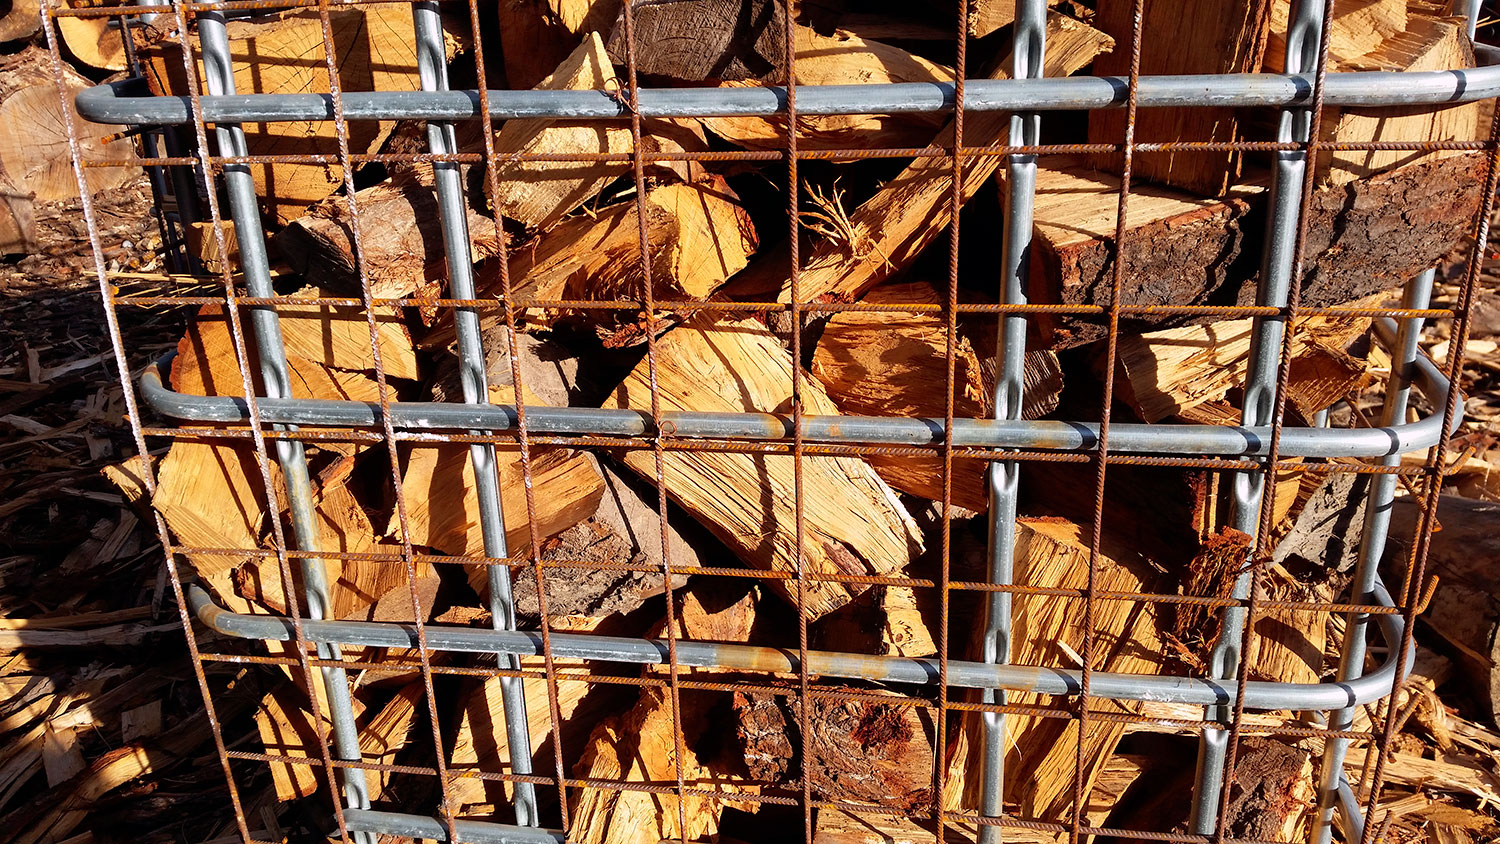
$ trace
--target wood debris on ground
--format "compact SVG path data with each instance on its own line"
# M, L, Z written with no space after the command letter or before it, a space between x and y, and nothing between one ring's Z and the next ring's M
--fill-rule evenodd
M118 75L135 54L152 93L185 97L199 39L166 15L133 29L131 51L102 17L58 18L64 68L54 75L32 3L15 0L0 19L0 633L0 844L209 842L326 840L332 820L320 748L330 706L286 645L196 633L205 651L271 660L191 661L157 525L180 547L174 571L235 612L286 614L303 603L301 571L284 576L275 538L292 535L286 477L237 423L137 445L99 293L98 247L130 378L171 352L170 388L207 397L264 393L257 353L222 306L226 280L243 291L233 224L195 221L181 246L205 273L176 273L132 139L86 123L79 151L93 208L84 221L58 98ZM979 233L1002 231L1008 174L1000 156L855 160L854 150L952 145L957 127L943 114L803 116L798 143L826 154L799 167L800 295L808 302L870 306L804 318L732 304L791 300L787 170L780 160L716 161L713 152L782 150L790 127L778 117L643 118L642 149L659 156L634 177L629 127L536 117L459 126L459 150L499 157L461 165L477 290L492 403L763 414L860 415L985 417L995 412L994 315L948 312L950 281L963 304L993 303L999 240ZM984 581L988 494L983 461L933 454L664 449L553 440L494 448L519 622L558 631L797 648L803 620L811 647L883 656L977 658L983 651L983 593L903 584L951 580ZM581 660L525 658L523 694L535 773L573 781L538 789L544 821L585 842L772 841L803 825L802 788L826 805L810 819L817 842L929 841L934 812L973 812L980 798L983 730L972 693L955 690L947 721L935 721L932 689L824 679L805 697L795 675ZM1389 746L1353 740L1344 773L1363 790L1378 766L1384 782L1372 820L1396 843L1500 841L1500 426L1500 271L1481 271L1462 349L1452 319L1429 323L1420 346L1436 362L1461 354L1465 417L1441 466L1442 504L1418 595L1441 609L1419 621L1411 677L1392 698L1356 710L1354 729L1370 736L1394 724ZM506 0L478 32L445 8L442 37L453 86L617 92L630 51L651 86L753 87L787 81L786 33L793 37L798 84L943 83L953 78L953 33L968 31L968 76L1008 77L1014 3L977 0L917 12L891 2L704 0L636 4L636 50L627 51L619 0ZM1027 462L1021 473L1014 565L1020 582L1042 592L1014 597L1013 660L1058 669L1202 675L1219 629L1214 609L1255 549L1226 519L1231 480L1210 470L1110 465L1097 548L1093 541L1093 466ZM355 171L352 213L341 163L274 161L253 164L294 397L366 402L463 400L451 308L299 302L320 297L441 297L449 273L430 163L390 158ZM1047 156L1039 165L1029 297L1044 304L1107 305L1119 259L1122 305L1250 304L1256 291L1270 182L1262 156L1199 149L1138 157L1124 226L1118 225L1119 155ZM315 521L336 619L490 627L490 574L470 448L462 444L331 437L307 446ZM1327 151L1314 162L1302 305L1392 306L1406 277L1439 262L1434 308L1458 305L1480 189L1483 152ZM432 815L445 796L422 770L443 757L458 818L513 822L515 758L494 658L435 651L432 702L416 650L366 647L344 650L369 793L380 807ZM1200 707L1096 700L1088 734L1046 712L1067 702L1014 693L1004 741L1006 811L1038 821L1160 833L1186 831ZM1120 322L1115 420L1237 425L1250 361L1251 319L1135 311ZM1270 495L1274 548L1261 576L1265 599L1327 605L1347 595L1367 479L1307 459L1278 468ZM1302 315L1288 348L1287 424L1375 425L1392 363L1361 316ZM1224 824L1233 839L1304 840L1324 739L1297 735L1306 713L1247 712ZM1279 71L1291 3L1148 3L1141 74ZM1335 70L1424 70L1474 66L1463 25L1429 0L1370 0L1336 8L1329 39ZM1022 416L1097 423L1107 357L1100 319L1040 312L1029 323ZM296 8L230 21L232 69L241 93L328 92L319 12ZM343 91L421 88L408 6L366 3L329 12ZM1260 613L1246 664L1251 679L1320 683L1337 671L1345 617L1286 603ZM1130 0L1049 2L1045 76L1122 74L1129 64ZM1488 111L1473 103L1388 112L1327 108L1323 142L1476 140ZM1137 142L1258 140L1274 128L1258 113L1168 108L1141 115ZM249 133L253 154L337 154L332 122L266 124ZM424 123L356 120L347 147L358 154L426 152ZM1400 585L1417 530L1418 475L1401 480L1385 573ZM1119 112L1047 114L1048 133L1077 142L1114 143L1125 129ZM966 147L1006 143L1010 115L972 111L962 122ZM1078 612L1092 563L1098 590L1186 597L1188 602L1112 601ZM275 757L233 761L237 819L210 724L238 751ZM948 237L955 202L964 234L950 279ZM1067 835L1018 828L1007 839L1054 843ZM664 308L648 319L637 305L648 282ZM475 38L490 45L487 80L476 79ZM973 824L956 823L950 840L975 840ZM173 426L143 404L141 425ZM1412 417L1443 411L1416 395Z

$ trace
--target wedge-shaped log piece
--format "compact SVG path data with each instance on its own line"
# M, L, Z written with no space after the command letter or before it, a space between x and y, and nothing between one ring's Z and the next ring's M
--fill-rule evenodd
M1409 3L1386 0L1365 0L1335 12L1330 35L1330 72L1455 70L1474 67L1475 58L1461 19L1448 17L1448 6L1419 0ZM1325 109L1320 125L1322 142L1333 144L1366 142L1415 143L1480 140L1484 106L1480 103L1439 106ZM1321 150L1317 162L1319 181L1338 186L1415 160L1463 155L1461 150L1420 151L1416 150ZM1272 33L1284 33L1291 6L1285 2L1272 2ZM1280 72L1284 49L1273 36L1272 51L1267 51L1267 70Z
M1248 367L1255 320L1248 318L1193 325L1122 337L1119 358L1129 386L1126 398L1145 421L1155 422L1174 415L1182 416L1202 403L1223 398L1231 388L1243 386ZM1363 376L1364 366L1342 351L1345 346L1368 328L1368 320L1354 317L1311 316L1298 319L1291 339L1294 383L1288 392L1294 409L1309 416L1341 397Z
M321 752L306 695L289 682L267 693L255 711L254 718L260 738L268 754L296 758L319 759ZM419 682L406 685L382 708L357 728L363 761L389 765L394 764L398 753L406 746L423 694L423 685ZM322 769L315 765L286 762L270 762L276 798L282 801L311 796L327 784ZM372 798L380 799L390 778L390 772L370 770L365 774Z
M947 408L947 319L935 312L848 311L830 318L818 343L811 370L843 413L854 415L944 418ZM968 314L960 318L958 335L954 339L955 368L954 411L956 417L983 418L993 417L995 318ZM942 458L871 456L866 459L888 483L904 492L942 500ZM1023 418L1038 418L1056 408L1062 387L1062 374L1055 353L1041 349L1026 354ZM952 503L975 512L987 510L988 492L982 462L955 460ZM947 297L925 282L884 284L870 291L862 301L874 305L938 305Z
M951 163L941 157L919 157L850 214L847 239L821 241L813 250L799 276L799 295L808 302L827 296L839 300L856 300L874 286L910 265L919 254L949 227L951 206ZM1109 37L1087 25L1062 15L1048 14L1045 76L1067 76L1085 66L1112 43ZM729 286L736 295L778 295L780 301L790 301L791 289L786 251L767 255L753 264ZM988 147L1004 143L1009 133L1010 115L996 111L966 115L964 147ZM982 155L967 158L963 166L961 192L964 203L974 196L999 166L1004 156ZM953 146L953 128L950 124L931 143L942 148ZM1001 61L990 78L1008 78L1010 61Z
M631 139L629 127L619 122L575 121L540 119L507 120L495 137L497 194L490 196L491 206L504 216L530 227L546 228L589 199L610 181L629 171L628 161L579 162L575 161L526 161L512 158L517 155L628 153ZM553 73L534 87L538 90L603 90L615 74L598 33L590 33Z
M708 692L681 690L680 724L674 716L667 689L651 686L642 689L640 700L626 715L605 719L594 729L587 748L572 773L578 778L655 784L676 783L679 761L686 787L695 791L721 791L757 794L758 788L703 757L697 749L708 729L707 711L715 700ZM755 805L732 799L689 794L680 806L676 791L660 793L584 787L569 795L573 810L569 839L584 844L652 844L664 840L713 840L719 830L720 818L726 806L753 810ZM678 756L675 737L682 734L683 753ZM687 830L681 830L680 813L686 816Z
M700 183L659 185L643 196L655 298L704 300L747 264L758 243L748 214L740 207L737 195L716 175ZM513 293L519 300L595 300L640 299L646 294L635 200L631 199L564 221L529 245L514 251L509 265ZM548 315L573 314L594 321L604 320L608 314L597 310L550 310ZM498 296L498 279L487 285L487 292ZM502 318L489 310L487 322L496 323Z
M1139 59L1140 74L1159 75L1250 73L1260 69L1269 33L1271 0L1225 3L1210 0L1147 0L1143 12L1143 34ZM1219 196L1238 180L1242 161L1241 152L1197 151L1137 153L1133 165L1136 178L1169 184L1211 196ZM1231 108L1145 108L1137 115L1134 142L1226 142L1242 140L1236 114ZM1101 56L1094 66L1097 75L1129 75L1135 3L1130 0L1100 0L1094 24L1115 39L1115 49ZM1122 110L1092 112L1089 116L1089 143L1122 143L1125 136L1125 116ZM1123 159L1118 153L1100 157L1099 165L1118 171Z
M794 520L794 456L734 452L669 450L664 456L663 475L667 493L751 566L781 572L797 572L798 541ZM889 575L903 568L922 545L919 531L892 491L864 461L852 457L811 456L802 458L802 562L807 572L820 575ZM665 335L656 345L656 382L661 410L749 412L785 411L792 395L793 363L784 347L763 324L752 320L710 320L701 316ZM864 589L861 585L807 580L802 610L813 619L843 605ZM610 397L605 406L651 410L653 373L644 359ZM802 382L803 411L812 415L837 414L836 407L809 377ZM622 457L628 466L648 479L656 477L655 457L651 451L631 450ZM774 587L795 604L800 589L794 581L774 580Z
M796 69L798 85L846 85L891 83L952 82L952 70L899 48L840 31L826 37L809 27L797 25L794 30L797 55ZM798 147L830 149L925 146L942 122L940 116L933 115L843 115L799 117L798 126ZM756 149L783 149L786 145L786 120L781 117L703 117L702 122L710 131L740 146ZM744 86L752 83L724 82L724 86Z
M1056 822L1070 818L1080 731L1069 720L1012 714L1006 717L1006 770L1032 772L1026 777L1006 777L1005 800L1018 803L1020 816ZM1024 519L1016 521L1015 583L1038 587L1081 589L1087 586L1090 560L1090 531L1063 519ZM1012 611L1011 662L1076 669L1083 646L1083 599L1035 595L1016 596ZM1097 600L1093 613L1093 670L1144 674L1158 672L1162 666L1155 603ZM980 715L965 714L960 730L949 742L948 790L942 797L949 811L977 808L981 786ZM1149 592L1156 576L1149 562L1131 547L1105 534L1098 559L1095 584L1100 591ZM1123 731L1123 723L1094 720L1085 736L1082 757L1085 794L1103 769ZM1135 712L1136 703L1098 701L1094 704L1118 713ZM1007 702L1046 705L1046 699L1012 693ZM984 628L977 619L974 628L976 651Z
M300 8L250 20L230 20L227 27L235 87L239 94L301 94L330 92L320 12ZM400 3L381 3L329 10L333 45L341 91L420 91L412 11ZM283 224L299 217L308 207L343 186L344 170L336 163L257 163L248 165L266 213ZM251 155L338 155L339 147L334 121L318 121L246 124L247 145ZM188 96L182 57L183 41L176 36L155 43L145 51L147 79L156 95ZM349 150L354 153L377 153L396 125L394 121L349 121ZM459 37L451 31L445 33L444 48L450 60L459 50ZM196 34L184 40L193 52L202 79L201 52Z

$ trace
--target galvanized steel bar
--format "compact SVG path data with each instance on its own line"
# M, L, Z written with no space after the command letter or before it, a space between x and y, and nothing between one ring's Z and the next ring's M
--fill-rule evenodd
M459 164L440 160L433 165L441 228L452 296L459 299L476 299L466 207ZM473 443L469 445L485 556L502 559L509 556L495 445L491 443ZM490 405L490 400L478 312L474 308L458 307L454 311L461 390L465 405ZM419 76L424 91L446 91L449 86L440 12L436 0L422 0L413 4ZM532 755L522 679L511 676L499 678L504 720L513 773L520 775L532 774ZM517 626L510 570L503 564L486 565L492 626L497 630L516 630ZM518 781L513 783L518 824L528 827L540 826L534 783ZM459 151L452 123L429 121L427 128L429 149L436 154L451 154ZM518 671L522 668L518 654L496 654L508 668ZM477 427L468 433L483 435L489 431Z
M1275 152L1269 203L1270 216L1257 295L1257 305L1286 308L1294 281L1292 277L1308 154L1303 149ZM1277 398L1277 379L1287 322L1285 314L1255 317L1244 397L1242 425L1258 428L1272 424ZM1219 722L1220 728L1205 727L1200 742L1190 829L1197 834L1213 835L1218 825L1231 732L1227 726L1233 710L1219 705L1205 712L1205 720ZM1318 67L1324 4L1319 0L1296 0L1286 39L1285 68L1294 74ZM1237 472L1233 478L1230 526L1252 537L1252 546L1258 546L1262 497L1272 470ZM1233 680L1240 666L1248 609L1238 604L1222 610L1219 637L1208 659L1210 677ZM1307 143L1309 139L1311 110L1300 108L1282 111L1278 141ZM1248 565L1236 577L1231 595L1241 602L1250 596L1254 574Z
M1116 423L1111 425L1110 452L1253 458L1269 453L1269 427ZM1288 428L1282 434L1280 455L1305 458L1378 457L1429 448L1441 439L1441 417L1432 414L1417 422L1370 429ZM958 447L1089 452L1098 446L1098 425L1088 423L1036 420L1003 421L976 419L954 419L953 440ZM943 444L944 419L921 417L807 416L803 417L804 440L811 443L921 446ZM640 437L655 433L649 413L625 409L527 407L528 427L533 433L553 435ZM676 438L707 438L773 442L791 438L793 425L789 414L662 412L662 421ZM389 405L394 427L409 432L480 429L502 432L517 430L514 406L395 402ZM179 394L164 387L161 369L171 361L170 355L143 371L139 382L143 399L155 411L173 419L200 422L241 422L249 420L250 410L242 398ZM355 401L264 399L256 402L261 422L366 428L380 424L379 405ZM1449 383L1433 362L1421 356L1416 363L1415 385L1424 396L1440 403ZM1390 349L1397 331L1394 323L1381 318L1374 323L1376 332Z
M1369 597L1373 592L1386 543L1398 478L1394 475L1380 474L1371 476L1356 566L1351 586L1351 599L1356 602ZM1398 422L1406 415L1414 367L1423 322L1420 317L1401 321L1391 355L1392 361L1381 412L1382 425ZM1339 783L1343 776L1343 762L1349 743L1346 738L1330 738L1325 745L1319 787L1319 800L1313 823L1313 844L1327 844L1331 840L1333 815ZM1353 614L1346 621L1343 646L1337 676L1340 681L1352 679L1362 674L1366 653L1366 633L1370 618L1363 614ZM1403 306L1425 310L1430 299L1436 273L1431 268L1406 284L1403 296ZM1328 726L1330 730L1345 731L1353 724L1354 709L1344 708L1331 713ZM1400 464L1399 454L1378 458L1378 465L1393 466Z
M249 294L255 297L274 296L253 177L245 165L226 165L223 176L240 252L240 266ZM321 547L304 447L300 441L278 438L276 445L296 543L303 550L317 552ZM267 399L291 399L292 393L278 316L272 307L250 306L249 313ZM211 95L233 95L235 88L229 44L222 14L208 10L197 17L206 86ZM328 697L334 749L340 759L357 761L361 758L349 684L344 668L323 666L320 671ZM331 606L323 559L303 558L300 564L310 619L322 619L331 613ZM340 772L346 805L351 808L367 808L370 800L363 770L347 769ZM221 149L235 156L248 154L244 130L236 123L217 123L216 132ZM322 659L337 660L340 654L335 643L321 643L317 652ZM374 841L362 833L361 843Z
M1032 238L1037 156L1014 153L1008 157L1000 298L1002 304L1026 304L1027 259ZM1020 465L1016 460L995 460L988 465L988 582L997 585L1011 585L1014 573L1015 526ZM1023 407L1026 317L1018 312L1000 317L993 405L995 421L1019 421ZM1043 74L1047 6L1044 0L1016 0L1011 76L1015 79L1039 79ZM995 711L982 712L980 816L997 818L1002 814L1005 773L1005 714ZM1010 663L1012 594L1006 592L986 592L982 660L988 664ZM1040 143L1040 113L1019 111L1010 118L1010 144L1033 145ZM996 825L979 826L978 840L983 844L999 842L1002 830ZM984 689L981 694L981 703L1003 705L1007 701L1004 689Z
M1323 102L1330 106L1392 106L1473 102L1500 96L1500 66L1414 72L1353 72L1328 74ZM1138 107L1306 107L1312 99L1312 78L1304 74L1229 74L1140 77ZM1119 108L1125 105L1127 84L1123 77L1081 77L965 81L965 111L1047 111ZM803 115L935 113L952 111L955 87L950 82L797 87L797 111ZM785 114L785 88L773 87L641 89L638 108L643 117L772 116ZM477 91L394 92L342 93L344 115L349 120L401 119L451 121L481 117ZM80 115L99 123L150 125L191 123L192 115L187 98L142 96L138 83L114 82L83 90L75 100ZM628 111L607 91L489 90L491 119L534 118L593 119L628 118ZM213 122L332 121L332 99L326 94L245 94L202 97L205 120ZM1476 48L1476 57L1493 62L1493 52Z

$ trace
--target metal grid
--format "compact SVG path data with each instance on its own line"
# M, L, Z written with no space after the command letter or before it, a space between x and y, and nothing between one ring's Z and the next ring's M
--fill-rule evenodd
M1329 0L1297 0L1287 41L1286 75L1140 77L1143 0L1135 0L1129 77L1042 79L1046 3L1016 0L1013 80L965 80L966 15L959 13L953 85L781 86L740 89L642 89L637 85L632 5L622 7L627 49L623 92L449 91L437 2L412 1L422 93L341 92L329 13L354 2L275 0L84 8L45 4L43 26L61 80L56 17L171 15L183 34L195 23L205 74L184 48L188 98L143 98L121 83L84 92L76 105L91 120L148 127L184 126L196 135L194 155L155 156L141 163L196 175L220 254L226 254L221 191L238 241L241 273L222 272L220 296L118 297L100 249L89 195L82 202L136 446L145 454L149 437L251 439L268 501L276 499L273 459L286 485L293 536L271 518L273 549L232 549L236 554L276 558L288 597L297 565L306 591L285 617L230 614L179 575L184 555L228 550L176 546L159 514L156 521L241 836L252 841L231 766L237 761L311 766L327 779L338 838L364 843L383 833L452 841L551 841L566 838L570 786L664 792L678 796L680 830L687 795L726 797L685 785L678 729L675 784L574 780L560 751L552 771L533 771L529 752L512 751L513 771L477 775L514 784L514 823L456 821L443 752L430 767L390 766L361 759L350 692L344 645L415 648L435 747L444 748L434 674L501 677L510 748L529 748L521 683L546 684L555 747L561 748L556 657L668 666L667 675L630 682L667 688L675 724L681 724L680 690L767 687L684 680L678 669L700 665L794 675L804 727L812 698L850 694L826 688L826 679L876 680L909 689L900 704L927 708L941 726L952 712L983 713L983 798L974 811L917 810L941 841L955 824L977 825L980 841L998 840L1006 827L1141 840L1230 843L1224 816L1247 708L1322 713L1307 726L1269 731L1325 739L1311 841L1328 842L1337 822L1346 841L1373 842L1385 753L1374 753L1361 799L1341 774L1351 738L1386 749L1398 726L1393 706L1370 734L1349 732L1355 708L1394 694L1407 670L1446 445L1463 406L1456 382L1500 168L1498 138L1441 144L1319 143L1322 106L1464 102L1500 95L1500 70L1327 74ZM527 308L637 309L650 321L661 313L789 311L794 327L821 313L884 307L802 301L798 282L799 163L813 158L946 158L952 185L947 304L924 309L947 318L947 412L943 419L820 417L802 413L802 373L795 366L790 414L669 413L658 406L655 332L647 332L651 411L525 406L514 329ZM654 573L793 579L798 595L821 579L935 590L940 608L938 657L910 659L810 651L807 618L801 614L796 651L679 640L668 600L665 641L553 632L548 627L543 567L592 563L540 560L531 481L533 447L557 444L652 450L665 565ZM985 460L989 467L989 572L985 583L951 579L951 516L942 518L940 579L884 578L675 566L668 555L664 458L668 452L718 449L793 455L797 487L794 532L803 547L802 460L818 454L940 454L948 505L955 460ZM1122 305L1123 261L1115 261L1107 306L1028 304L1024 277L1039 156L1107 151L1123 156L1114 244L1123 242L1135 157L1187 149L1270 153L1275 163L1256 307ZM265 244L248 164L284 162L339 164L360 252L354 165L372 161L420 163L433 169L448 264L448 297L376 299L361 264L362 298L296 299L297 304L359 305L368 316L380 403L292 400L277 314ZM1246 566L1228 600L1107 592L1096 584L1108 467L1131 464L1226 471L1233 482L1233 526L1256 537L1252 563L1270 559L1271 500L1262 494L1267 478L1293 458L1365 457L1323 468L1373 474L1354 582L1345 604L1272 601L1261 588L1262 565ZM459 164L497 160L490 132L482 156L457 153L455 121L541 116L629 121L632 153L562 157L571 161L624 160L632 164L645 290L643 301L542 302L514 297L499 226L499 301L476 298ZM1429 309L1432 270L1408 282L1400 309L1299 307L1312 172L1308 160L1327 149L1483 150L1485 185L1458 306ZM1041 714L1075 721L1081 736L1092 722L1133 718L1096 709L1106 699L1202 704L1204 720L1173 724L1201 734L1190 832L1092 829L1084 817L1083 742L1079 742L1072 815L1065 822L1014 816L1001 803L1005 772L1002 742L1007 714ZM762 162L787 173L791 303L657 301L643 207L646 162L693 160ZM1256 317L1242 427L1147 425L1111 421L1120 318L1142 313ZM1378 428L1346 429L1284 426L1293 319L1314 313L1370 317L1394 361ZM1041 589L1012 577L1018 478L1031 461L1074 461L1096 467L1088 585L1082 590ZM116 319L117 307L224 304L247 398L207 398L171 393L153 364L135 385ZM402 542L399 555L329 553L319 541L304 444L330 440L386 444ZM230 750L202 666L213 661L289 665L332 723L307 759ZM1222 631L1205 677L1115 674L1095 669L1094 614L1101 601L1198 603L1222 613ZM1026 321L1040 313L1070 314L1107 323L1105 381L1098 424L1020 420ZM485 558L421 555L407 533L398 444L433 440L468 443L480 494ZM265 97L235 92L225 26L229 14L295 7L319 10L331 94ZM376 308L450 308L456 320L464 402L446 405L393 402L376 338ZM950 114L960 140L966 112L1011 110L1011 142L987 147L808 151L798 147L799 116L929 111ZM1339 681L1317 685L1242 680L1258 615L1280 607L1347 615ZM997 306L958 303L961 163L980 155L1005 157L1008 192ZM793 129L780 152L659 153L641 150L644 116L782 115ZM416 624L328 621L323 559L368 559L405 567ZM1281 125L1277 142L1135 143L1138 109L1210 105L1277 109ZM1080 603L1085 633L1078 670L1010 663L1012 601L1019 593ZM415 578L417 562L487 564L492 632L424 623ZM955 338L960 313L991 313L1000 317L994 420L955 418ZM254 155L240 123L327 119L337 128L337 156ZM1392 596L1378 576L1396 484L1415 481L1423 512L1403 581ZM1126 133L1119 144L1041 144L1040 125L1049 110L1124 108ZM443 784L441 801L419 816L371 810L364 774L374 769L432 776ZM489 404L478 316L484 309L500 311L510 332L516 406ZM349 148L349 120L426 120L427 154L356 154ZM983 660L951 659L950 596L964 590L985 596ZM799 805L810 841L815 810L891 811L815 798L805 765L799 792L726 793L740 801ZM526 514L501 512L495 445L518 445L526 486ZM202 652L198 624L233 637L293 642L293 658ZM1449 359L1440 367L1416 352L1422 321L1453 318ZM534 577L543 623L536 630L517 630L511 577ZM435 651L498 655L497 669L455 668L433 663ZM477 78L486 79L480 0L467 0ZM526 557L508 554L504 525L524 515L533 534ZM1374 623L1389 649L1379 669L1365 672L1366 628ZM1412 385L1442 412L1404 424ZM796 79L791 6L784 14L787 79ZM1053 695L1050 707L1007 703L1008 691ZM140 399L184 427L148 427ZM254 344L266 393L257 396L247 362ZM1401 452L1429 450L1424 467L1402 468ZM556 789L557 811L542 816L541 788ZM953 700L953 689L981 689L979 703ZM68 124L81 187L77 138L90 128ZM947 766L934 763L934 794L943 794ZM545 672L523 670L522 655L543 657ZM801 330L791 331L794 360L803 360ZM947 731L938 728L933 741L941 761ZM1478 2L1466 6L1472 36Z

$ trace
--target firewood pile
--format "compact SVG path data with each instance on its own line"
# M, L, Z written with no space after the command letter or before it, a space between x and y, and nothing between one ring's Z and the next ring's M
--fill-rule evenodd
M985 418L995 415L997 316L965 306L996 302L1007 178L1004 155L911 155L956 142L951 114L799 116L797 182L788 181L786 117L640 118L644 168L616 155L634 149L630 122L534 119L457 123L470 240L490 402L502 405L776 414ZM301 575L283 576L292 510L281 471L237 422L156 439L134 457L118 393L82 402L64 350L32 335L0 355L0 490L0 538L48 537L0 560L0 651L0 844L111 838L89 818L108 792L222 777L203 712L146 700L168 684L197 691L171 624L169 577L149 559L159 513L179 576L234 613L307 616ZM917 658L980 659L985 603L987 571L988 462L931 449L760 449L538 437L497 445L499 488L520 628ZM940 810L956 840L975 840L983 738L977 692L906 686L695 667L524 657L524 703L543 822L582 842L768 840L805 824L820 843L930 840ZM1262 602L1249 640L1248 679L1317 684L1334 678L1345 633L1347 599L1370 476L1292 460L1273 475L1268 560L1229 521L1231 475L1208 468L1110 464L1095 548L1095 463L1024 460L1016 524L1011 662L1066 670L1206 677L1223 599L1240 569L1258 559ZM962 29L966 78L1008 78L1015 3L983 0L923 9L830 0L683 0L635 5L630 49L618 0L512 0L480 5L478 33L461 5L443 11L451 87L623 92L628 54L644 87L784 85L790 29L798 85L952 82ZM293 397L347 401L463 402L455 320L425 123L350 121L353 186L339 160L252 162ZM1391 698L1356 711L1345 773L1358 791L1384 750L1378 823L1394 841L1477 842L1500 836L1500 676L1495 669L1500 600L1497 314L1482 298L1464 352L1469 417L1450 449L1427 605L1409 681ZM1136 154L1123 226L1118 152L1040 157L1027 294L1036 303L1109 307L1118 272L1121 305L1254 305L1269 211L1268 153L1182 150ZM308 436L306 452L333 619L492 627L477 478L468 444L448 436L383 443L378 428ZM54 17L62 73L55 73L35 5L16 0L0 25L0 245L16 269L0 291L34 303L38 279L95 273L85 233L58 227L78 198L59 101L134 64L154 95L196 93L200 41L170 13L131 26L129 52L105 17ZM1306 221L1301 306L1394 307L1408 278L1439 266L1434 307L1454 307L1482 205L1486 150L1335 150L1316 156ZM1006 814L1043 827L1005 829L1007 840L1061 842L1069 825L1153 832L1186 831L1202 706L1094 699L1083 731L1072 699L1012 692L1004 740ZM344 649L370 796L378 809L513 823L516 787L495 656L369 647ZM1130 311L1112 339L1103 314L1029 313L1022 417L1097 422L1108 376L1114 422L1238 425L1252 349L1252 317ZM201 651L277 658L208 674L230 750L246 829L255 840L312 840L330 831L327 697L300 669L293 644L219 638L197 631ZM225 216L186 229L196 275L166 273L139 236L110 247L107 267L122 313L149 297L153 322L126 321L131 375L170 349L169 389L196 396L266 395L247 309L226 310L224 283L245 295L235 227ZM1232 839L1306 841L1325 739L1300 711L1247 711L1223 827ZM1285 385L1286 425L1374 426L1392 363L1365 316L1319 313L1294 318ZM1140 74L1281 72L1291 3L1147 2ZM1450 69L1476 66L1464 22L1428 0L1336 3L1329 38L1330 71ZM229 19L233 74L240 93L329 92L321 12L297 7ZM411 5L388 2L327 11L343 92L419 90ZM1048 11L1044 76L1129 74L1132 4L1065 0ZM1488 102L1398 109L1325 108L1320 142L1453 142L1489 137ZM1136 143L1271 141L1277 121L1269 110L1143 108ZM132 138L74 117L85 162L86 186L99 203L142 186ZM333 122L247 124L253 156L336 156L341 140ZM1125 111L1048 113L1045 143L1120 143ZM42 601L24 592L60 556L73 579L122 560L146 566L112 595L50 576ZM1386 577L1402 583L1423 477L1410 474L1396 503ZM221 785L204 798L167 805L220 816L194 840L239 840ZM963 117L965 148L1007 144L1010 114L972 111ZM94 468L90 501L110 507L77 546L70 499ZM1441 362L1458 336L1440 319L1423 335L1424 352ZM114 646L101 662L79 669L78 647ZM72 459L68 485L30 482ZM1086 589L1161 599L1082 601ZM137 840L177 840L178 832L142 825ZM27 303L4 312L19 325L36 311ZM1374 746L1394 710L1396 739ZM32 331L57 331L59 309Z

